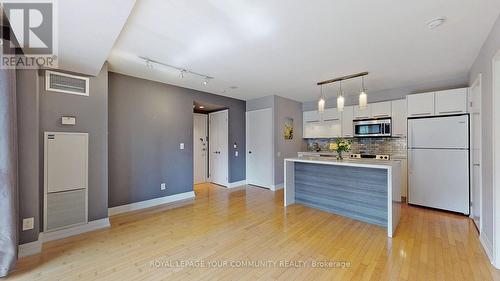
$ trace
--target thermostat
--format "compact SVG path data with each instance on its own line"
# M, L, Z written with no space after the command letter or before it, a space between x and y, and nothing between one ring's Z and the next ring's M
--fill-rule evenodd
M76 117L72 116L63 116L61 119L61 124L64 125L76 125Z

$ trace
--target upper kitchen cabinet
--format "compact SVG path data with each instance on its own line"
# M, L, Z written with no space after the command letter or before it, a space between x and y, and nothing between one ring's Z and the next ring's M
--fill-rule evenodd
M340 117L338 111L334 108L326 109L323 114L319 114L317 110L311 111L307 111L303 112L303 138L324 138L339 137L341 133L341 124Z
M307 111L303 112L303 121L306 122L319 122L320 120L320 116L317 110L312 110L314 111Z
M385 102L379 102L370 104L371 108L371 117L374 118L378 118L391 117L391 102L389 101Z
M340 115L337 109L338 108L327 108L329 109L325 109L324 113L322 115L322 120L325 121L329 121L340 120Z
M342 123L341 129L342 137L353 137L354 132L353 131L354 108L353 106L345 106L342 113L341 114L342 118L341 119L341 125Z
M441 91L435 93L435 115L440 115L459 114L467 112L467 88L459 88L461 89L456 89Z
M467 113L467 88L458 88L460 89L455 89L435 92L409 95L407 97L407 109L408 117L415 117L439 115L445 115Z
M406 109L407 111L406 100L404 99L400 100L396 100L392 101L391 111L392 121L392 135L398 137L402 137L406 136L407 132L407 114Z
M408 117L429 116L434 115L434 99L435 93L433 92L431 93L413 94L407 96L407 113Z
M367 107L363 108L361 108L358 106L354 106L354 119L367 119L371 118L372 114L371 113L371 105L373 104L368 104Z

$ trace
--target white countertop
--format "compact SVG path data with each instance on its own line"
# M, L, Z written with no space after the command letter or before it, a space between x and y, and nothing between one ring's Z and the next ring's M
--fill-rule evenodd
M372 168L377 168L386 169L402 164L397 160L385 160L363 159L350 159L346 158L342 160L339 160L334 157L329 157L307 156L287 158L284 161L300 162L304 163L323 164L345 166L363 167Z

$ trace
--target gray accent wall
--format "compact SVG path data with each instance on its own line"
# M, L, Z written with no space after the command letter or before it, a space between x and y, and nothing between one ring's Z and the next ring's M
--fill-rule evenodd
M193 102L216 104L228 108L229 114L228 144L229 150L229 183L245 180L245 101L225 97L111 72L109 76L109 206L113 207L191 191L193 190ZM160 190L161 183L166 183L166 190ZM185 144L184 151L179 148L180 142ZM239 156L235 157L235 150L239 150ZM237 148L232 147L236 142Z
M482 97L481 114L482 127L481 131L482 139L482 161L481 165L482 175L482 198L483 216L481 217L483 228L481 235L485 235L487 239L486 243L493 243L494 239L494 228L493 215L494 211L493 204L493 153L493 138L492 134L493 124L493 110L492 106L493 102L493 84L492 61L495 55L500 49L500 17L498 18L490 33L472 67L470 72L469 83L472 85L480 73L482 74L482 89L481 93ZM488 245L488 247L493 250L493 245Z
M303 151L306 146L306 142L302 139L303 131L302 103L289 99L278 96L275 96L274 109L275 127L275 185L280 185L284 183L284 158L297 157L297 152ZM285 118L292 118L293 120L294 135L292 140L284 140L284 126Z
M39 140L40 162L40 191L41 197L43 200L43 153L44 143L43 134L45 131L68 132L83 132L89 134L89 158L88 209L89 221L105 218L108 216L108 100L108 71L106 63L101 70L98 76L90 78L90 96L83 96L47 91L45 92L44 73L40 72L39 77L40 99L40 127ZM65 126L61 125L61 116L76 116L76 126ZM40 209L40 214L43 214L43 205Z
M260 109L271 108L273 113L273 120L274 164L274 185L280 185L284 183L284 159L290 157L296 157L298 152L305 150L307 146L305 141L302 138L303 133L302 118L302 103L276 95L272 95L247 101L246 108L247 111L259 110ZM286 117L293 118L294 132L294 138L291 140L285 140L283 136L284 128L284 122Z
M19 196L20 200L19 209L19 243L21 244L37 240L38 238L40 226L40 186L39 181L40 177L39 170L39 147L38 143L39 131L39 93L38 74L36 70L16 70L17 105L17 119L18 141L18 172ZM34 217L34 229L25 231L22 231L22 219Z

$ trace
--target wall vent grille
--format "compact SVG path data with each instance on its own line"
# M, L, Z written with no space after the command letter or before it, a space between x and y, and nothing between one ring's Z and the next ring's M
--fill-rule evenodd
M78 95L89 96L89 78L87 77L73 75L52 71L47 70L45 73L46 90L49 91L59 92Z

